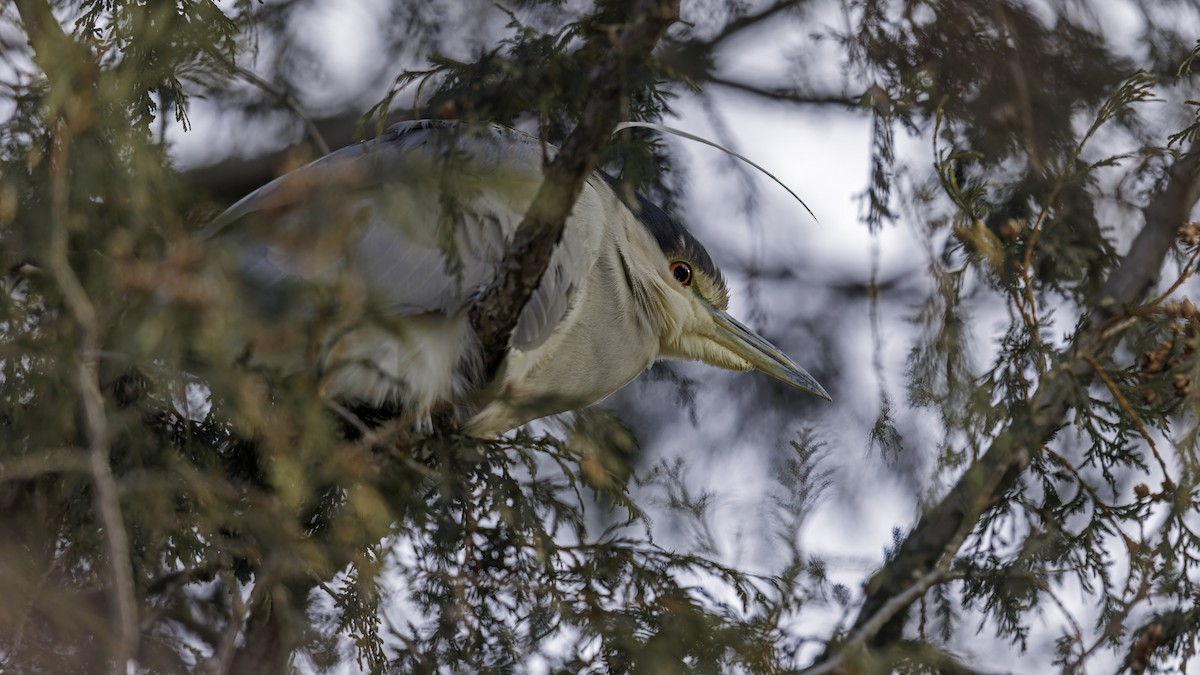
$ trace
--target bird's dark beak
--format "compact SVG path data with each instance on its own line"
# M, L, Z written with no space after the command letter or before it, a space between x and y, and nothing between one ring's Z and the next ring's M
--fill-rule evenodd
M716 330L711 339L748 362L756 369L786 383L831 401L831 397L817 381L806 371L796 364L776 347L723 311L705 303L714 318Z

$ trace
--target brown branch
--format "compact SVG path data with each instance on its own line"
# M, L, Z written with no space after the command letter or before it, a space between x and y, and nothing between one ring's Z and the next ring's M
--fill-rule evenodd
M900 593L889 598L885 604L862 625L857 627L848 639L840 643L837 654L803 671L801 675L828 675L841 672L848 666L847 661L862 657L862 649L878 632L881 628L897 614L903 611L913 602L920 598L931 588L947 580L948 565L952 558L948 555L939 566L914 582Z
M227 575L226 582L231 599L230 621L219 643L214 643L216 661L212 665L214 675L225 675L234 671L237 656L240 663L239 672L250 672L246 666L265 668L273 663L271 659L257 660L251 665L246 660L246 655L255 651L247 627L246 643L241 651L236 649L238 637L256 611L266 601L268 584L268 580L261 576L255 580L255 584L247 601L242 602L240 589L232 575Z
M79 51L81 48L69 37L55 18L51 9L45 0L14 0L17 11L39 65L45 73L46 64L65 56L62 50L69 52ZM46 72L47 77L51 76L51 72Z
M80 329L80 343L76 357L76 387L82 402L89 440L89 460L95 491L95 507L104 532L113 584L112 592L118 623L118 640L114 654L118 670L127 670L127 664L136 656L139 637L137 618L138 611L129 552L129 541L120 507L118 490L111 468L108 417L99 382L98 360L100 333L95 310L67 259L66 211L56 208L52 210L52 220L56 225L48 268L63 292L64 298ZM66 184L65 161L61 161L55 172L56 192ZM65 148L69 141L61 138L59 145ZM61 217L53 215L53 211L61 211Z
M627 70L644 66L654 48L679 15L679 0L643 0L637 3L628 20L613 31L614 37L611 47L591 71L587 83L592 96L582 113L581 118L555 158L546 168L543 182L501 263L497 280L480 295L470 310L471 323L479 338L485 375L489 380L496 373L504 357L520 314L546 270L551 254L561 239L565 221L582 190L583 183L596 167L599 152L607 143L625 108L627 98L624 90Z
M1158 450L1155 442L1140 417L1126 398L1120 391L1117 384L1105 371L1102 364L1092 355L1087 353L1081 353L1080 358L1090 365L1096 375L1108 389L1120 408L1134 423L1140 434L1149 446L1163 473L1164 481L1170 478L1168 468Z
M0 461L0 482L28 480L54 473L90 472L90 463L85 450L78 448L51 450L38 454L20 457L12 460Z
M1081 355L1106 358L1114 348L1121 332L1110 327L1144 297L1158 278L1165 257L1197 199L1197 175L1200 168L1200 142L1196 142L1173 165L1165 187L1144 210L1145 223L1120 265L1111 275L1091 307L1087 323L1044 378L1028 407L1015 409L1010 422L995 439L985 454L970 466L946 496L922 515L914 529L900 546L894 557L867 582L865 599L854 624L855 631L876 626L876 617L917 580L954 556L966 535L972 531L981 516L1015 485L1034 455L1065 422L1065 418L1075 404L1073 391L1093 377L1092 367ZM875 648L900 640L906 612L900 612L883 625L869 643ZM819 659L817 664L839 657L832 647Z
M113 646L113 656L117 670L124 671L137 655L140 635L137 621L138 607L133 579L128 537L120 507L118 490L110 465L110 436L106 406L99 384L98 363L102 335L97 311L69 261L70 181L69 157L73 138L90 125L87 89L98 72L98 67L88 50L71 39L58 23L45 0L17 0L17 10L33 48L35 60L47 78L51 88L60 92L59 100L70 102L55 112L52 123L50 234L46 267L62 294L62 299L79 332L75 363L75 385L83 410L83 417L89 444L88 457L94 488L95 510L102 529L109 559L109 571L112 578L111 603L115 611L117 641Z
M991 675L987 672L974 669L961 662L959 658L950 653L924 642L905 640L893 650L897 660L903 658L927 667L927 672L932 672L938 675Z
M12 634L6 647L4 657L0 662L0 672L7 672L6 668L21 662L17 659L27 628L33 623L39 603L42 601L44 592L52 577L58 573L60 568L67 556L60 555L53 558L51 562L40 576L28 602L16 621Z
M1200 249L1199 247L1185 264L1179 275L1170 287L1147 304L1147 308L1155 308L1172 295L1190 278L1197 273L1197 261L1200 260Z

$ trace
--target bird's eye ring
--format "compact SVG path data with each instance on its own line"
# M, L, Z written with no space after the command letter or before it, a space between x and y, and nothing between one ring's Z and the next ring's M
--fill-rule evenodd
M690 285L692 278L692 269L688 263L681 261L676 261L671 264L670 269L673 276L680 284L685 286Z

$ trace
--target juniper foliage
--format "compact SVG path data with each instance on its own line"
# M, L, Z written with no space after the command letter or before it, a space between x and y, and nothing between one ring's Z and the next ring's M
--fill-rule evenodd
M0 252L6 268L0 315L0 669L18 672L117 671L130 662L145 672L267 672L282 669L514 673L538 665L553 672L971 672L961 641L981 630L1011 645L1011 667L1044 615L1062 616L1054 661L1069 673L1114 653L1128 672L1167 671L1192 656L1200 635L1198 408L1200 313L1191 301L1200 254L1197 108L1200 15L1190 3L1128 0L1123 8L1142 18L1137 50L1119 50L1104 29L1102 3L1056 1L796 0L685 3L682 17L650 56L626 62L618 89L624 118L662 122L677 101L742 96L759 103L858 116L870 123L872 143L861 218L872 233L903 225L921 235L929 256L904 284L877 278L804 280L831 305L877 313L881 303L914 308L902 397L880 385L880 415L862 433L898 473L909 472L920 520L896 522L896 540L874 573L849 586L837 563L808 552L798 536L840 475L824 469L823 457L862 449L838 433L817 433L784 416L821 414L769 389L737 399L740 431L777 424L759 534L782 552L771 571L730 562L718 514L721 495L694 488L695 466L645 452L668 435L637 416L585 410L550 432L486 443L447 432L427 439L379 432L322 399L313 372L283 377L243 362L235 336L313 346L321 317L272 324L242 306L194 234L228 199L265 182L281 160L239 158L208 173L176 171L163 140L201 98L303 129L309 144L286 153L284 166L411 113L525 125L557 144L574 129L594 92L585 84L623 22L637 21L646 2L526 0L494 11L497 40L466 54L445 22L452 5L398 2L384 9L375 99L315 112L302 103L320 58L296 24L312 0L274 2L19 0L0 8ZM642 129L618 133L601 160L625 185L673 203L685 174L662 139ZM728 74L744 41L785 39L792 51L776 81ZM811 335L830 382L851 366L837 350L839 324L792 316L788 329ZM697 383L667 369L654 374L691 408ZM931 168L897 154L899 138L920 138L931 150ZM758 269L755 276L799 284L786 270ZM1082 593L1087 621L1063 597Z

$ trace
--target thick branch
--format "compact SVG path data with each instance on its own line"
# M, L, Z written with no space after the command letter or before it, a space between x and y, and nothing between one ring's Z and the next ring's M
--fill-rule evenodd
M43 0L16 0L15 5L31 47L40 66L48 77L52 77L52 65L69 66L73 63L70 59L80 48L69 37L55 18L49 5Z
M470 314L472 325L479 337L486 376L495 374L504 357L520 314L546 270L551 254L561 239L565 221L581 192L585 180L596 168L599 152L607 143L626 106L625 84L627 70L642 66L669 26L679 18L679 0L645 0L639 2L626 23L618 30L610 50L590 72L588 88L593 94L573 132L569 135L554 160L546 167L544 181L528 210L501 265L497 280L483 292L472 307Z
M894 556L866 585L866 597L854 624L854 632L880 626L869 644L877 648L899 640L906 613L902 611L881 625L875 615L894 608L892 601L946 558L954 556L964 539L988 508L995 504L1006 491L1014 487L1031 459L1062 425L1074 404L1073 393L1095 374L1084 356L1102 360L1114 349L1124 324L1116 320L1125 316L1128 308L1138 303L1158 279L1163 261L1197 199L1197 176L1200 165L1200 141L1174 164L1166 185L1144 211L1145 223L1121 264L1110 277L1091 308L1087 324L1042 381L1028 408L1014 410L1013 418L980 459L972 464L942 501L926 511ZM838 656L827 652L816 666Z

